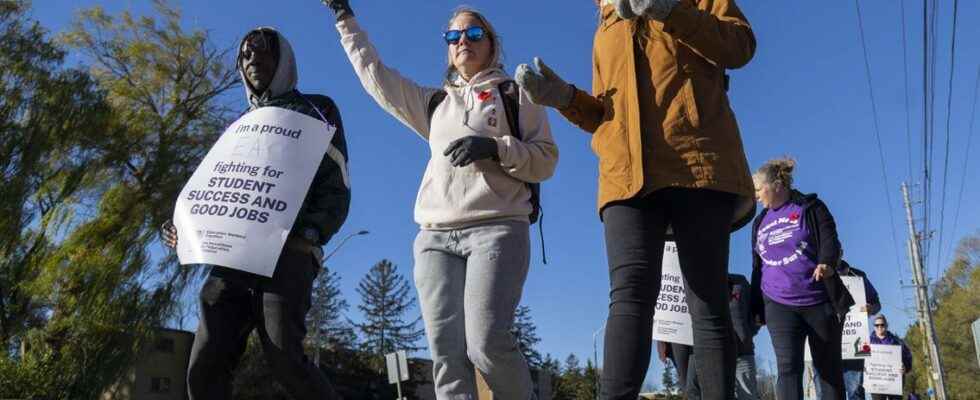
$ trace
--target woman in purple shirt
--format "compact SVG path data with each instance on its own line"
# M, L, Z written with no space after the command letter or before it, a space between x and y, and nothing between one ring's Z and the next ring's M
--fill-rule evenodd
M842 399L844 392L841 352L841 317L854 302L835 273L840 259L840 248L834 220L827 207L815 194L805 195L792 188L794 160L786 158L768 161L753 176L757 198L764 208L755 220L752 233L753 272L752 277L753 315L760 324L767 324L777 359L778 371L777 400L802 399L804 343L808 338L819 380L823 399Z

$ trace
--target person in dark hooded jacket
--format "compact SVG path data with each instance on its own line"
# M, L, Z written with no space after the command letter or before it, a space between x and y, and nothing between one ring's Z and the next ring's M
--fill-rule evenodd
M777 399L802 399L804 342L808 340L821 387L822 399L842 400L844 393L841 344L842 330L840 316L845 315L854 302L836 271L841 259L841 248L834 219L828 208L815 194L805 195L792 188L794 159L776 159L766 163L753 176L757 197L764 208L754 221L751 240L753 265L752 290L753 315L759 324L767 324L777 361L778 377Z
M845 400L865 400L865 390L863 386L864 372L864 359L859 358L857 359L843 359L843 376L845 388ZM857 268L852 267L846 260L841 259L837 270L838 276L852 276L862 278L866 303L861 305L860 310L871 315L877 314L881 309L880 299L878 293L865 272ZM819 385L815 385L818 399L821 395L821 389Z
M347 217L350 200L350 187L347 169L347 151L343 128L338 108L328 96L303 94L296 89L297 71L294 55L288 41L274 29L262 27L249 32L239 46L237 66L244 84L250 111L265 107L283 108L310 116L336 128L335 134L318 168L279 258L274 274L271 278L214 265L200 293L200 321L191 352L187 380L190 400L231 400L233 371L245 349L248 335L256 328L269 367L287 393L294 399L337 399L337 395L325 376L304 354L302 343L306 334L305 317L310 308L313 283L321 267L323 253L321 249L339 229ZM168 246L177 247L177 234L172 225L164 228L163 239Z

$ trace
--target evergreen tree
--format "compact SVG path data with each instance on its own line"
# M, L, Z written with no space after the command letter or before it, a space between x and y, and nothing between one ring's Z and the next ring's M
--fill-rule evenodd
M570 354L566 359L564 365L563 374L568 375L581 375L582 371L581 370L580 363L578 358L575 354Z
M552 357L550 353L545 356L540 368L542 372L548 373L556 377L561 375L561 366L560 362Z
M664 365L664 369L662 375L662 383L665 395L671 399L680 399L679 390L679 386L676 380L675 370L672 362L666 362Z
M349 307L340 290L340 276L325 265L314 282L311 301L311 308L307 315L306 320L308 334L306 339L316 352L326 347L339 347L351 348L355 343L356 339L352 328L344 316Z
M598 394L596 382L598 382L600 372L593 363L592 360L587 360L586 366L583 372L584 393L587 399L598 399Z
M362 301L358 307L366 317L363 323L352 323L361 333L363 349L378 356L398 350L415 351L422 349L416 344L424 335L424 330L417 327L421 317L406 321L407 313L415 304L411 286L405 277L399 274L396 266L387 260L382 260L373 266L360 282L357 289Z
M541 341L540 337L536 334L536 327L530 315L531 311L529 306L521 306L516 309L515 321L512 327L511 332L515 338L520 349L529 366L534 369L540 368L542 364L542 359L541 355L535 348L537 344Z
M570 354L566 359L560 376L555 379L553 383L553 400L589 400L594 399L595 384L593 379L597 372L592 365L591 360L587 362L585 369L580 366L580 362L577 356Z

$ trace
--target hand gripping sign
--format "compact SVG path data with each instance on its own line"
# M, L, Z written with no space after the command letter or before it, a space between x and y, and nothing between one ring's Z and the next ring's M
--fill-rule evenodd
M181 264L212 264L271 277L282 249L315 174L337 128L319 120L294 111L273 107L263 107L247 113L229 127L210 150L184 187L177 201L174 218L179 238L177 252Z
M841 276L842 281L854 300L855 303L846 314L842 329L841 347L842 351L842 359L866 359L871 355L870 332L868 315L867 311L862 311L862 307L867 304L863 278L856 276ZM808 339L805 343L804 360L808 362L813 360L809 345Z
M693 345L693 334L692 323L687 304L685 286L675 242L666 242L663 257L661 286L654 315L653 334L653 340L689 345Z

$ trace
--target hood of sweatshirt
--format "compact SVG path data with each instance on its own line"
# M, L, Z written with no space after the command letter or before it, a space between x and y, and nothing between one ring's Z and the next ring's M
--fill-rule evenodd
M481 94L491 91L503 82L511 79L501 67L489 68L476 74L468 81L457 75L451 85L444 88L448 91L453 91L463 98L464 107L464 111L461 122L463 126L470 126L471 115L479 102Z
M294 91L297 85L298 77L295 55L288 40L274 28L268 27L257 27L244 36L238 47L238 53L236 59L240 60L243 46L247 37L254 32L263 31L269 34L273 34L278 38L279 54L278 64L269 87L262 93L258 93L249 83L239 61L238 68L239 74L245 89L247 99L251 109L258 108L261 101L272 99Z

